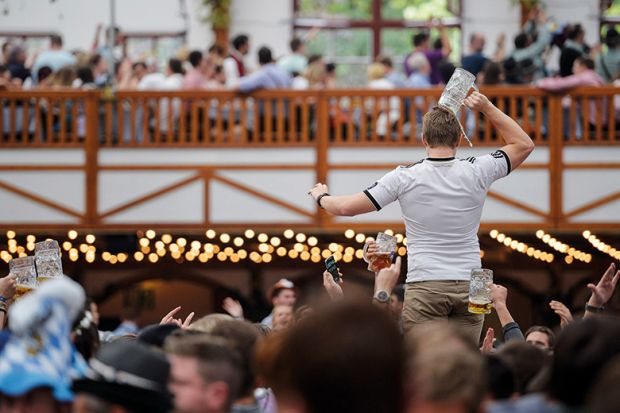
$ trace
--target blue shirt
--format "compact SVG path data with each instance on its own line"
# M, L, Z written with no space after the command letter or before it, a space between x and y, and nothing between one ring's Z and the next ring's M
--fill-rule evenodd
M247 93L261 89L267 89L288 88L291 84L291 78L290 74L272 62L271 64L264 65L257 71L240 79L239 84L239 90L243 93Z
M39 55L35 61L32 68L32 74L33 80L38 81L38 70L43 67L47 66L51 68L54 73L63 67L76 64L76 58L68 52L60 50L49 50Z
M477 52L463 57L462 60L462 68L473 74L475 76L481 71L483 70L484 66L488 60L481 52Z

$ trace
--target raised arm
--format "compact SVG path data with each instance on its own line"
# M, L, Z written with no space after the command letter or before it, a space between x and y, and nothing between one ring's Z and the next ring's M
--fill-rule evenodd
M501 324L503 331L505 341L523 341L525 340L522 332L518 324L514 320L507 307L507 296L508 292L505 287L495 284L491 284L490 288L491 292L491 299Z
M441 42L442 40L442 53L444 57L448 57L451 53L452 49L447 31L442 22L440 21L439 27Z
M353 216L374 211L378 210L377 209L370 199L362 192L351 195L337 196L330 195L326 184L318 183L308 192L319 205L321 207L331 214L339 216Z
M535 145L527 133L511 118L496 107L482 94L474 91L464 102L467 107L482 112L489 120L497 130L504 140L506 144L502 149L509 158L511 170L513 170L520 166L533 150Z

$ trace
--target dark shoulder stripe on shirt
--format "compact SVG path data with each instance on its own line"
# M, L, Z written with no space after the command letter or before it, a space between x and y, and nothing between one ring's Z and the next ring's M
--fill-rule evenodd
M507 173L508 175L511 171L511 165L510 160L506 153L502 150L500 149L493 153L492 156L496 158L499 158L503 156L504 160L505 159L507 166Z
M411 168L416 165L420 164L425 160L423 159L420 160L414 163L404 166L400 166L400 168Z
M368 189L363 191L364 193L369 199L375 207L377 211L381 210L381 206L379 204L370 193Z

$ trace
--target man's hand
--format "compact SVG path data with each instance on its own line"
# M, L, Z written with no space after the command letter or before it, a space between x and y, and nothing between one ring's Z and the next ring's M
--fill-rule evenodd
M494 336L494 332L493 328L488 328L484 339L482 345L480 349L481 353L486 354L490 353L493 349L493 344L495 340Z
M343 284L342 273L338 270L340 277L339 283L333 279L333 276L328 271L324 271L323 276L323 285L329 296L331 300L335 301L343 298L344 294L342 288L340 284Z
M318 197L319 196L324 193L329 193L327 185L321 183L317 183L308 193L316 201Z
M244 317L243 309L239 301L233 299L229 297L226 297L223 302L222 308L235 319L243 319Z
M506 307L507 298L508 292L507 288L500 285L494 284L489 285L490 291L490 297L494 307Z
M377 244L374 239L367 239L365 245L363 249L363 257L366 262L369 262L379 249L378 245Z
M616 286L620 277L620 270L616 271L615 263L612 263L596 285L589 283L586 287L591 290L592 294L588 302L589 305L595 307L601 307L605 306L612 296Z
M464 100L464 105L473 110L479 111L485 114L489 109L493 108L493 104L490 102L486 96L478 92L474 91Z
M4 297L7 301L12 299L14 297L16 290L16 279L15 275L8 275L0 279L0 296Z
M375 292L380 291L385 291L390 295L397 283L400 275L401 269L401 263L402 261L400 256L398 256L395 262L390 267L382 269L376 274L375 285Z
M571 322L573 321L573 317L569 309L561 302L552 300L549 305L560 318L561 320L561 328L563 328Z
M180 305L174 309L169 312L166 316L164 316L160 322L160 325L169 324L175 324L182 329L187 329L190 325L195 313L191 312L183 322L180 318L176 320L174 317L181 309Z

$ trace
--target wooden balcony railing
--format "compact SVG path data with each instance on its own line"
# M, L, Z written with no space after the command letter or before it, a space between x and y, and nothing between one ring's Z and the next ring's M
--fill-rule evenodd
M437 103L441 88L383 91L363 89L349 89L301 91L263 91L249 95L240 95L230 91L204 92L152 92L120 91L113 100L103 100L100 91L40 91L0 92L0 124L2 128L0 139L4 147L81 147L90 139L103 147L241 147L314 146L318 136L324 136L332 146L386 145L384 146L420 145L422 115ZM595 145L619 143L620 135L615 131L620 108L613 102L619 88L609 87L577 89L566 95L548 94L534 87L494 87L482 90L497 106L519 122L537 144L546 145L554 134L565 145ZM476 145L495 146L502 141L484 117L477 113L462 110L461 121L468 135Z

